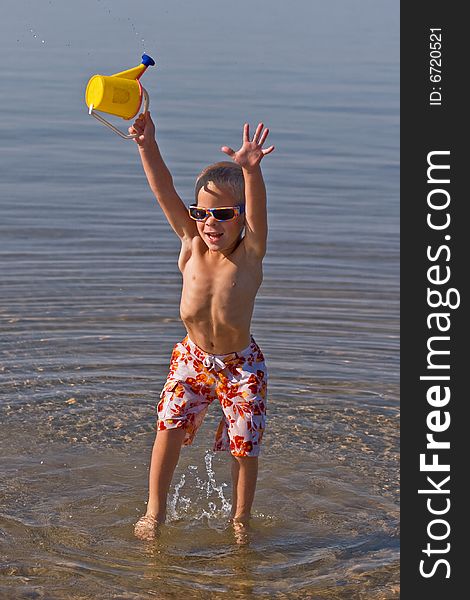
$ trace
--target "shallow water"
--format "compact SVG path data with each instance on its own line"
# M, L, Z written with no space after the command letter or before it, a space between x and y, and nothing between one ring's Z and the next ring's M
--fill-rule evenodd
M124 2L86 1L66 12L59 2L39 4L25 1L12 4L11 21L1 23L0 56L3 77L0 152L0 342L0 596L7 598L200 598L273 596L278 598L379 599L398 597L398 15L395 7L384 1L353 4L338 0L320 6L304 1L293 9L261 1L254 7L243 1L219 11L217 3L141 3L145 23ZM194 178L204 165L220 159L219 146L238 144L242 122L265 120L277 149L263 164L269 195L269 247L251 329L265 356L270 373L268 418L249 545L240 547L226 524L230 505L229 457L210 452L220 409L213 405L192 447L183 449L171 491L171 518L158 540L151 544L134 539L132 525L144 511L157 398L166 376L172 347L185 333L177 314L181 280L177 269L178 243L148 191L133 144L122 141L86 115L82 90L93 72L111 73L134 65L144 50L156 56L158 68L144 75L164 154L181 195L190 202Z

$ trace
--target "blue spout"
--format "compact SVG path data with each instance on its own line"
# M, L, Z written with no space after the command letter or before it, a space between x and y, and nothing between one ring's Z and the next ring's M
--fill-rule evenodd
M146 67L155 65L155 61L148 55L147 54L143 54L142 57L142 65L143 63Z

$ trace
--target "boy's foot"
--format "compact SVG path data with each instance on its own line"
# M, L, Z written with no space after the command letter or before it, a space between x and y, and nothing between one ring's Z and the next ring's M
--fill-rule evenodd
M134 527L134 533L137 538L148 541L153 541L156 537L159 524L160 524L154 516L150 515L143 515L137 522Z
M250 538L249 534L250 530L249 523L246 521L240 521L232 518L231 522L233 530L236 543L241 546L249 545Z

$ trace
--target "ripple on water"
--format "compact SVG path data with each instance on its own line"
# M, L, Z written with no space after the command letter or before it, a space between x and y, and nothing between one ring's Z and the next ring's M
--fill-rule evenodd
M273 19L271 65L253 62L251 44L242 45L235 63L219 43L215 59L208 50L220 32L211 19L201 18L199 5L187 2L183 13L168 2L169 16L160 11L161 23L177 24L184 44L173 44L173 27L159 28L177 54L158 71L158 106L161 140L184 202L192 198L194 175L214 159L218 143L229 143L237 131L227 121L227 110L237 124L246 118L245 82L252 81L266 93L251 100L270 124L277 151L264 170L269 192L269 245L253 319L253 333L266 357L269 373L268 418L251 530L243 546L227 523L231 501L230 461L226 455L209 453L221 410L213 405L192 447L183 449L170 494L169 522L154 543L144 543L133 536L133 524L145 511L149 460L154 436L155 408L174 344L185 335L177 312L182 279L176 265L180 245L151 197L133 150L75 110L77 81L83 81L83 44L67 43L67 53L54 52L52 32L36 57L27 51L2 75L18 91L3 129L0 237L1 295L0 406L0 597L56 599L247 598L258 596L301 599L382 600L398 597L398 371L399 297L397 69L391 57L393 12L361 11L344 20L324 3L327 19L296 19L295 44L284 31L292 20L288 3ZM129 37L134 45L152 36L113 6L112 20L122 34L103 40L102 59L122 51ZM91 37L107 28L98 19L91 30L82 3L76 5L77 31ZM260 30L243 25L243 33L259 45ZM304 17L315 3L303 2L297 7ZM312 34L315 24L332 23L332 28ZM369 23L358 37L354 19ZM374 43L386 24L385 44ZM214 97L214 75L223 83ZM102 2L101 15L108 15L110 2ZM189 44L199 49L192 57L184 49ZM316 51L298 53L312 41ZM356 60L342 60L354 47ZM35 109L27 107L34 89Z

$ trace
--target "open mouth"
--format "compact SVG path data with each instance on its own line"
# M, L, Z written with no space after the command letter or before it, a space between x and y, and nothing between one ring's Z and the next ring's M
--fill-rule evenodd
M210 241L215 242L219 240L222 237L223 233L209 232L205 232L206 236L208 237Z

